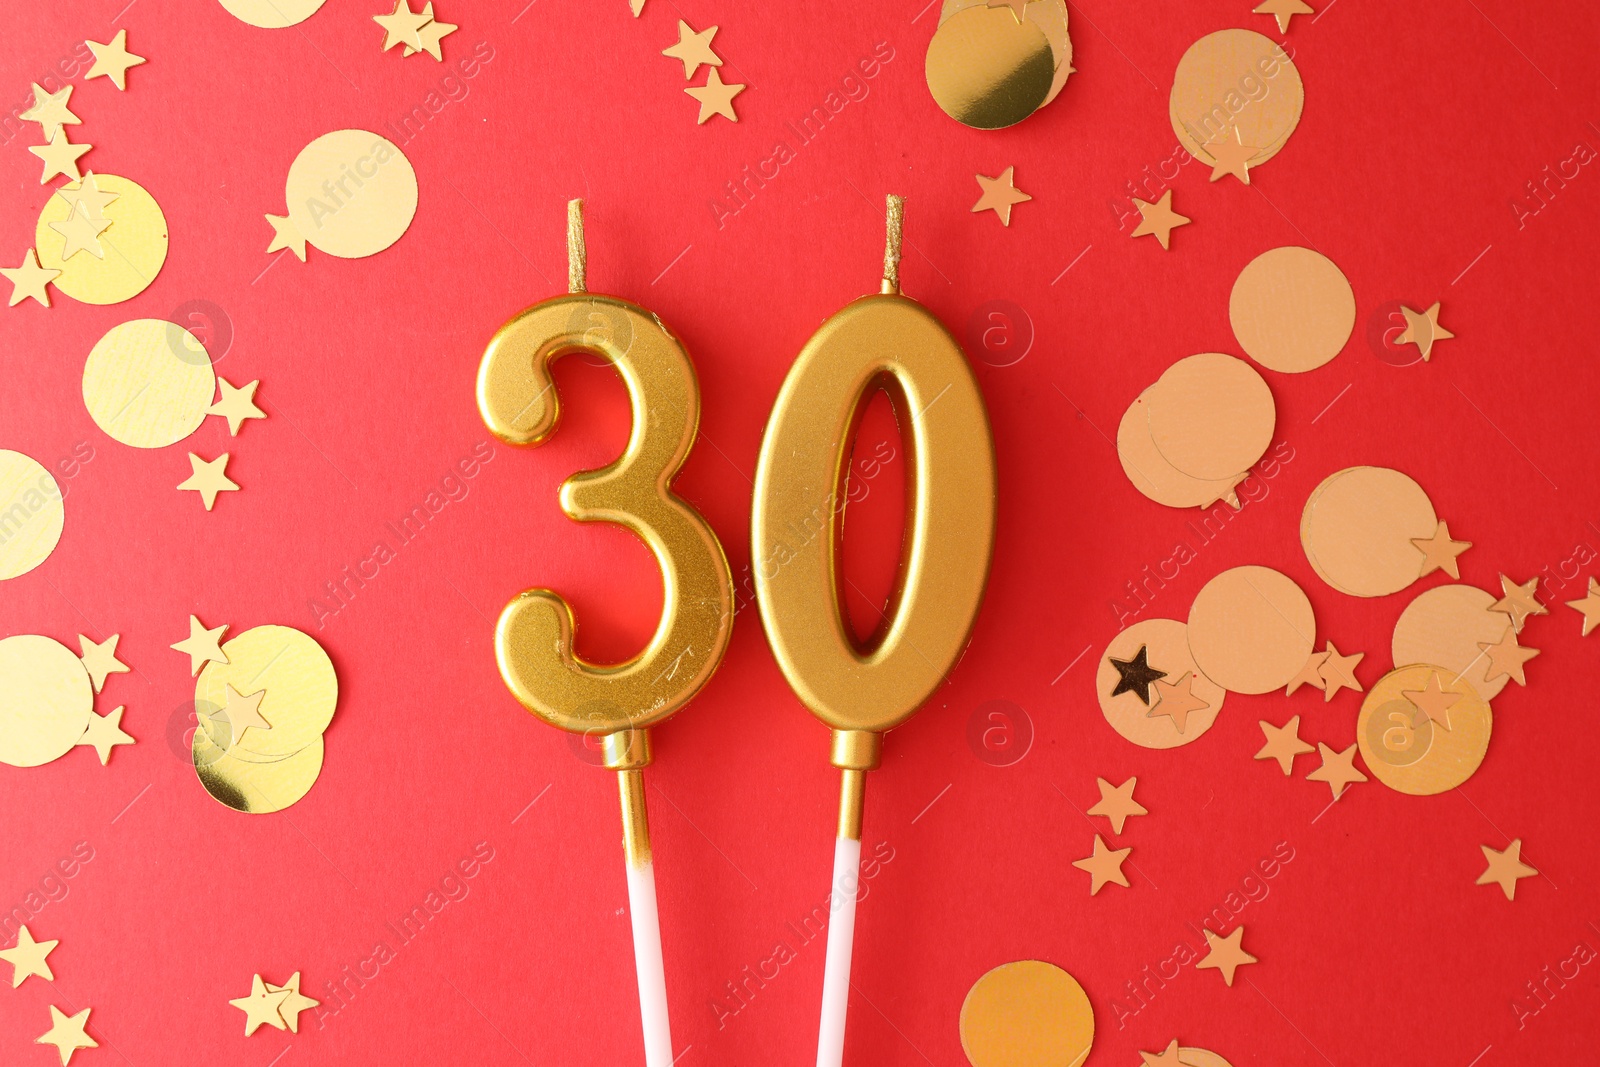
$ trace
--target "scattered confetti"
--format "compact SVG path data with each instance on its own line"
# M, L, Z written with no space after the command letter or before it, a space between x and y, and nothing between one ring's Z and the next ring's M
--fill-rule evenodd
M1587 638L1600 622L1600 581L1592 576L1589 580L1587 595L1581 599L1566 602L1567 606L1583 614L1582 635Z
M217 496L223 492L239 491L240 486L227 477L226 468L230 458L230 453L223 453L216 460L206 461L192 451L189 455L192 475L176 487L181 491L194 491L200 494L206 512L213 510Z
M721 68L722 61L712 48L712 41L718 31L719 26L711 26L706 31L695 32L687 22L680 19L678 23L679 41L663 51L661 55L680 60L683 66L685 80L693 78L702 64Z
M1121 835L1127 817L1148 815L1148 811L1132 797L1137 781L1137 777L1130 777L1119 786L1113 787L1105 778L1096 778L1101 800L1086 811L1089 816L1102 816L1109 819L1113 833Z
M1158 703L1147 712L1147 717L1169 716L1180 734L1184 733L1189 713L1207 710L1210 705L1192 690L1196 675L1192 672L1186 672L1173 684L1160 679L1154 683L1159 697Z
M1447 691L1442 687L1439 671L1430 671L1428 683L1420 690L1402 690L1401 695L1411 702L1413 706L1425 714L1431 723L1448 731L1451 727L1449 715L1449 709L1461 700L1463 694Z
M1094 1014L1087 994L1073 976L1052 964L1035 960L1021 960L993 968L975 982L964 999L959 1016L959 1033L963 1050L972 1067L1067 1067L1083 1063L1089 1054L1094 1038Z
M1312 650L1317 625L1311 603L1297 584L1280 572L1260 566L1244 566L1222 572L1205 585L1195 599L1188 618L1189 646L1201 673L1231 693L1262 694L1281 688L1301 670Z
M270 983L265 983L268 993L288 992L289 996L283 1000L279 1007L280 1016L287 1025L290 1032L298 1033L299 1014L304 1011L319 1006L320 1002L300 993L301 972L296 971L284 986L275 986Z
M1520 856L1522 842L1520 838L1512 840L1504 851L1498 851L1486 845L1479 845L1488 867L1477 879L1475 885L1499 884L1507 900L1515 900L1516 884L1519 879L1535 876L1539 873L1536 869L1522 862Z
M72 144L65 129L58 127L45 145L30 146L28 150L43 160L44 168L40 181L40 185L46 185L55 177L64 176L73 182L80 181L81 175L77 161L93 147L88 144Z
M1481 652L1481 644L1499 642L1512 623L1509 615L1494 609L1495 598L1488 592L1471 586L1449 584L1430 589L1417 596L1396 621L1392 645L1392 661L1398 665L1428 664L1440 667L1447 676L1467 681L1484 700L1492 700L1508 684L1509 678L1488 679L1489 659Z
M76 1050L98 1047L98 1042L87 1035L85 1029L91 1009L86 1008L69 1017L50 1004L52 1025L49 1031L34 1040L36 1044L50 1044L57 1048L63 1067L67 1066Z
M287 216L265 215L275 230L268 252L291 247L303 261L306 241L323 252L342 258L355 259L374 255L392 246L408 230L419 204L416 172L402 150L382 135L359 129L343 129L320 136L303 148L291 165L285 186ZM397 8L406 6L407 0L397 0Z
M267 414L254 403L255 393L260 384L259 380L252 381L241 387L235 387L225 379L218 377L217 382L220 393L218 400L207 409L206 414L224 417L228 423L231 436L237 436L244 421L251 419L265 419Z
M103 716L91 711L88 728L76 744L80 746L89 746L95 748L102 766L108 765L112 748L117 746L135 743L135 739L121 729L120 724L125 708L120 706Z
M1190 476L1203 479L1228 479L1239 477L1261 458L1270 444L1276 424L1276 408L1269 386L1257 371L1246 362L1224 353L1203 353L1181 359L1168 368L1147 392L1150 431L1157 448L1172 465Z
M1324 782L1329 785L1334 799L1338 800L1349 784L1368 782L1368 777L1354 767L1354 760L1358 745L1353 744L1341 752L1337 752L1320 741L1317 747L1322 763L1317 769L1308 773L1307 780Z
M1050 95L1056 75L1056 55L1045 32L1031 19L1019 21L1011 12L984 5L958 10L941 19L926 52L925 74L930 93L942 111L964 125L979 129L997 129L1012 126L1036 112Z
M420 51L423 47L420 31L431 18L431 14L412 12L409 0L395 0L395 7L391 13L372 16L372 20L386 32L382 50L386 51L403 44L410 52Z
M1504 612L1511 617L1513 628L1518 634L1522 631L1529 615L1548 615L1548 609L1538 600L1536 592L1538 581L1537 575L1519 586L1502 573L1499 580L1504 596L1492 605L1492 610Z
M1178 62L1169 99L1170 123L1181 145L1202 163L1216 164L1209 146L1222 143L1236 129L1239 142L1262 147L1247 162L1252 169L1262 166L1282 149L1299 122L1304 106L1304 87L1299 73L1283 46L1261 34L1241 29L1226 29L1207 35L1191 45ZM1245 107L1218 107L1224 100L1237 99L1237 87L1266 81L1271 90Z
M1447 523L1441 520L1434 535L1429 538L1413 538L1412 542L1424 555L1420 577L1424 577L1436 570L1443 570L1454 580L1460 579L1458 557L1472 546L1472 542L1452 540Z
M1396 338L1395 344L1413 343L1417 345L1422 358L1425 362L1430 360L1433 346L1439 340L1452 339L1455 335L1439 324L1438 320L1441 304L1437 301L1425 312L1417 312L1402 304L1401 311L1407 323L1406 329Z
M1302 0L1266 0L1253 9L1253 13L1274 15L1280 33L1287 33L1293 16L1297 14L1315 14L1314 10Z
M1150 390L1146 389L1127 409L1118 427L1117 446L1120 461L1129 480L1142 495L1166 506L1176 508L1209 507L1225 499L1236 511L1241 505L1234 488L1245 478L1243 474L1215 480L1197 479L1179 470L1162 455L1152 436L1148 414Z
M1281 373L1304 373L1325 365L1339 354L1351 337L1357 317L1354 291L1344 273L1331 260L1310 248L1285 246L1264 251L1243 268L1234 282L1229 301L1229 318L1233 333L1246 354L1258 364Z
M26 924L18 927L17 942L12 948L0 950L0 959L13 965L12 988L19 988L28 977L37 976L49 982L54 980L54 975L47 961L47 957L59 944L59 940L36 941Z
M1135 694L1143 704L1150 705L1150 685L1165 676L1164 672L1151 668L1147 661L1147 648L1142 645L1132 659L1124 661L1108 656L1108 660L1118 673L1120 678L1110 694L1114 697L1126 692Z
M46 286L60 275L62 271L42 268L33 249L26 252L23 262L16 268L0 268L0 272L13 284L8 306L14 306L26 299L31 298L49 308L50 301Z
M223 7L236 18L252 26L270 29L284 28L295 25L307 19L321 8L327 0L220 0Z
M1301 515L1301 544L1307 558L1320 577L1333 588L1348 595L1371 598L1397 593L1420 579L1423 556L1414 541L1433 537L1440 524L1431 501L1418 482L1403 473L1389 468L1362 466L1339 471L1325 479L1310 496Z
M95 694L102 692L108 675L129 672L129 667L117 658L116 651L120 638L120 634L113 634L105 642L97 644L87 637L80 634L78 639L82 650L81 659L90 676Z
M421 50L429 54L439 62L443 62L442 39L459 29L458 25L439 21L433 17L433 5L430 1L425 7L424 13L429 19L418 32L421 43ZM408 47L405 54L410 55L415 52Z
M126 90L126 72L130 68L147 62L146 58L129 52L126 46L127 30L119 30L111 42L102 44L92 41L84 42L95 57L95 62L85 75L85 81L99 77L108 77L119 90Z
M682 90L700 103L698 123L702 125L716 114L735 122L739 121L732 103L735 96L744 91L746 85L735 83L724 83L717 68L710 68L706 83L698 87L691 86Z
M1326 650L1327 654L1320 669L1321 677L1324 684L1325 703L1330 701L1341 688L1351 689L1359 693L1364 689L1355 675L1354 670L1366 653L1359 653L1343 657L1329 639Z
M72 749L88 728L93 711L94 693L91 679L81 659L68 648L47 637L35 635L16 635L0 641L0 707L0 762L19 767L38 767L59 758Z
M1492 709L1469 682L1433 664L1417 664L1393 670L1375 684L1365 698L1357 720L1356 737L1364 762L1381 783L1399 792L1416 796L1434 795L1456 788L1473 776L1487 752L1492 726Z
M203 666L212 662L227 664L229 660L222 650L219 642L230 626L226 624L208 630L197 616L189 615L189 637L170 646L174 650L189 656L191 660L191 676L198 675Z
M167 222L158 204L140 185L126 178L109 174L91 174L76 184L57 189L43 209L35 230L35 244L43 267L62 271L53 283L59 291L80 302L99 305L119 303L142 293L155 279L164 265L168 250ZM85 211L91 220L111 222L97 237L105 252L104 258L81 254L66 259L64 237L53 224L67 222L74 212Z
M992 178L979 174L974 176L981 189L980 199L972 206L971 211L975 213L991 209L1004 226L1009 226L1012 207L1019 203L1029 201L1033 198L1015 187L1013 177L1015 166L1007 168L998 176Z
M1516 628L1512 627L1507 630L1498 643L1480 643L1480 649L1488 655L1489 663L1486 677L1490 682L1501 677L1509 677L1519 685L1526 686L1524 666L1528 661L1540 654L1540 650L1522 646L1518 642Z
M1119 633L1102 655L1095 681L1102 714L1117 733L1140 747L1163 749L1189 744L1207 732L1218 716L1227 693L1198 669L1190 653L1189 631L1185 624L1171 619L1151 619L1138 622ZM1184 730L1180 731L1174 717L1163 715L1152 717L1150 711L1159 711L1162 697L1160 688L1150 691L1159 678L1180 678L1190 675L1189 694L1205 702L1206 707L1185 712Z
M1189 224L1192 220L1173 211L1171 205L1173 190L1169 188L1157 202L1151 203L1136 197L1132 198L1142 220L1130 235L1135 238L1146 235L1155 235L1164 250L1170 249L1170 237L1173 229Z
M63 247L60 257L64 262L80 252L86 252L98 259L105 259L105 253L99 240L99 235L111 226L109 218L93 219L81 203L70 208L66 221L53 221L49 223L51 228L63 236Z
M1092 856L1073 861L1073 866L1085 871L1091 875L1091 895L1096 895L1108 881L1128 888L1129 883L1121 868L1131 849L1108 850L1100 834L1095 834Z
M1292 774L1294 757L1314 752L1315 748L1299 738L1300 715L1295 715L1282 727L1275 727L1264 719L1258 723L1265 737L1265 745L1255 754L1254 759L1275 759L1286 777Z
M1292 696L1301 686L1308 685L1319 691L1326 691L1326 683L1322 675L1322 665L1331 652L1313 652L1298 674L1288 682L1285 691L1285 696Z
M30 457L15 451L0 449L0 516L10 517L0 528L0 581L16 578L37 568L52 554L59 543L65 524L64 498L59 485L49 471Z
M291 994L287 988L281 988L276 991L269 991L259 973L253 976L251 992L246 996L230 1000L229 1003L245 1013L244 1033L248 1038L263 1024L282 1030L288 1029L279 1010ZM399 0L403 5L405 0Z
M53 139L63 126L81 124L81 119L70 110L69 101L75 86L68 84L53 94L47 92L36 82L31 87L34 99L33 105L19 115L23 121L37 122L41 127L43 137L48 141Z
M269 731L273 727L260 713L260 705L266 690L258 690L248 695L242 694L230 683L225 683L225 703L220 713L211 716L213 721L226 720L231 740L242 744L245 731L252 728Z
M1207 142L1213 157L1213 167L1209 180L1213 183L1228 175L1232 175L1245 185L1250 185L1248 160L1260 152L1260 147L1243 144L1237 127L1233 126L1219 136Z
M1209 951L1196 965L1197 969L1218 969L1227 984L1231 988L1238 967L1259 962L1257 958L1242 949L1243 925L1237 927L1226 938L1220 937L1207 927L1204 931Z
M1164 1051L1158 1054L1154 1054L1141 1050L1142 1067L1184 1067L1180 1054L1178 1040L1172 1039ZM1229 983L1231 985L1231 977Z

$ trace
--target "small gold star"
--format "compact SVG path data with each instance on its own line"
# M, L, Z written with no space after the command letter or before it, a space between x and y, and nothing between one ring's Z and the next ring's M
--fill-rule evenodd
M199 492L207 512L213 509L217 495L222 492L238 491L240 487L226 476L226 467L231 455L225 452L214 461L206 461L191 452L189 456L192 471L191 476L176 487L180 490Z
M54 975L47 962L47 957L59 944L58 940L39 942L34 939L28 927L24 924L18 928L17 944L10 949L0 950L0 959L13 964L12 984L14 989L20 986L28 977L37 975L48 981L54 981Z
M722 60L715 53L712 47L712 40L720 27L714 26L698 33L692 30L688 23L680 19L678 25L679 39L676 44L662 51L662 55L681 60L686 80L692 78L702 64L717 67L722 66Z
M1413 343L1417 345L1425 362L1430 360L1432 347L1436 341L1453 338L1454 335L1439 324L1438 320L1441 304L1437 301L1425 312L1417 312L1402 304L1401 311L1407 323L1407 327L1396 340L1395 344Z
M37 122L41 125L44 137L49 141L64 124L81 124L81 119L70 111L68 105L74 86L69 84L54 94L47 93L39 84L35 83L31 86L34 97L34 105L20 115L21 120Z
M1275 17L1280 33L1287 33L1292 16L1299 14L1314 14L1314 10L1302 0L1265 0L1261 4L1253 9L1253 13L1262 14L1271 14Z
M1303 685L1309 685L1321 691L1326 689L1321 672L1322 665L1329 656L1328 652L1313 652L1305 665L1301 670L1288 684L1286 688L1286 695L1291 695Z
M275 986L270 983L265 983L265 988L269 993L288 992L289 996L283 1001L279 1008L280 1015L292 1033L298 1033L298 1017L301 1012L317 1006L321 1003L300 993L301 972L296 971L284 986Z
M269 732L273 727L261 714L259 708L266 691L263 689L248 695L239 693L229 682L225 686L226 704L222 711L212 716L214 720L218 719L225 720L229 726L231 739L236 742L241 739L246 730L253 728Z
M1208 143L1203 147L1212 155L1214 162L1210 181L1215 182L1226 175L1231 174L1244 184L1250 185L1248 161L1260 151L1259 146L1243 145L1241 133L1235 125L1222 133L1220 140Z
M1087 810L1087 815L1107 817L1114 833L1121 835L1127 817L1147 815L1149 811L1132 798L1137 781L1137 777L1129 777L1121 786L1113 787L1105 778L1096 778L1101 800Z
M1442 687L1438 672L1432 672L1423 690L1417 691L1402 691L1401 695L1409 701L1432 721L1448 731L1452 728L1447 710L1461 699L1461 694L1445 691Z
M1354 767L1354 761L1357 747L1354 743L1342 752L1336 752L1324 743L1319 742L1317 748L1323 763L1307 775L1307 780L1326 782L1330 787L1334 799L1338 800L1349 784L1368 781L1368 777Z
M633 17L638 18L640 15L645 4L646 0L630 0L630 6Z
M1524 666L1528 661L1540 654L1540 650L1519 645L1515 627L1508 627L1500 642L1493 644L1480 642L1479 647L1488 654L1490 663L1484 681L1493 681L1505 675L1513 679L1520 685L1526 686Z
M258 973L253 979L251 993L247 996L230 1000L230 1004L246 1013L245 1035L250 1037L261 1024L270 1025L280 1030L286 1029L286 1025L281 1016L280 1008L290 995L290 991L285 987L274 992L268 989Z
M95 62L85 76L85 80L108 76L119 90L125 90L126 71L131 67L145 63L145 58L129 52L126 47L127 30L123 29L118 32L111 42L104 44L88 41L84 42L95 56Z
M48 225L65 239L60 258L63 262L82 250L101 260L106 257L98 239L100 234L112 225L111 221L103 218L97 222L89 216L83 206L75 204L70 210L67 218L64 222L51 221Z
M1209 709L1210 705L1204 699L1193 693L1192 688L1194 677L1192 672L1187 672L1174 683L1158 679L1154 683L1159 698L1157 704L1146 712L1146 717L1170 716L1180 735L1185 731L1188 713Z
M219 376L218 381L220 396L217 402L207 409L207 414L225 417L229 425L231 436L237 436L244 421L250 419L263 419L267 416L254 402L254 396L259 384L259 380L252 381L242 387L235 387Z
M191 614L189 621L190 637L169 646L174 650L189 655L191 659L191 675L196 676L207 662L230 663L227 657L221 650L219 642L230 626L225 624L213 629L206 629L198 618Z
M1019 23L1023 20L1025 7L1029 0L987 0L986 6L990 8L1009 8Z
M92 746L96 751L103 766L107 765L113 747L135 743L135 739L121 729L120 724L125 708L120 706L103 716L96 713L91 710L89 724L85 733L75 744L81 746Z
M1004 226L1009 226L1012 207L1019 203L1028 201L1033 198L1014 186L1013 176L1015 167L1006 168L999 176L991 178L980 174L974 176L981 189L980 200L970 209L974 213L987 210L993 210Z
M86 1008L69 1018L53 1005L49 1005L53 1024L48 1032L34 1041L39 1044L51 1044L57 1048L63 1067L67 1067L74 1052L80 1049L98 1047L98 1043L86 1034L85 1029L91 1009Z
M1141 1067L1185 1067L1179 1056L1179 1045L1177 1039L1172 1039L1166 1049L1161 1054L1154 1054L1140 1050L1140 1054L1143 1062Z
M1095 895L1108 882L1113 882L1127 888L1130 884L1120 867L1132 849L1109 850L1100 835L1095 834L1092 856L1072 862L1074 866L1091 874L1091 895Z
M698 87L687 87L683 91L701 103L697 124L703 124L714 115L719 114L737 123L738 119L732 104L733 98L746 89L744 84L723 82L717 69L711 68L705 85Z
M1522 842L1520 838L1511 841L1505 851L1497 851L1485 845L1479 845L1488 865L1486 869L1477 879L1476 886L1497 883L1501 887L1507 900L1514 900L1517 880L1540 873L1520 860Z
M71 143L64 128L59 128L50 137L46 145L30 146L28 150L44 161L45 168L40 181L41 185L48 184L55 176L66 176L73 182L81 180L77 160L91 149L92 145Z
M1244 926L1240 925L1225 938L1220 937L1207 927L1204 931L1209 950L1207 955L1196 964L1197 969L1218 969L1229 987L1233 984L1236 970L1240 966L1258 963L1258 959L1241 948Z
M1511 616L1514 629L1517 633L1521 632L1529 615L1548 615L1548 610L1537 598L1537 576L1520 585L1513 582L1505 575L1501 573L1500 581L1504 597L1492 604L1490 610L1505 612Z
M14 286L7 306L14 306L30 297L47 307L51 306L46 286L62 273L59 269L41 268L34 250L29 249L22 263L16 268L0 268L0 275L4 275Z
M1330 639L1327 643L1327 655L1320 669L1321 676L1324 683L1325 703L1330 701L1341 688L1349 688L1357 692L1364 692L1363 688L1353 671L1365 656L1364 652L1342 657Z
M68 205L70 209L81 208L92 221L99 222L106 220L104 210L113 202L119 199L120 194L100 189L94 172L86 172L83 180L75 185L65 186L56 190L56 195L61 197Z
M1192 220L1173 211L1171 205L1173 190L1169 188L1157 202L1149 203L1134 196L1133 200L1141 215L1142 220L1131 236L1155 235L1164 250L1170 249L1170 232L1177 227L1189 224Z
M287 216L281 217L266 213L265 218L273 226L274 236L266 252L270 254L285 248L292 250L299 260L303 262L306 260L306 239L296 228Z
M1297 755L1314 752L1314 748L1299 737L1300 715L1295 715L1282 727L1275 727L1269 722L1263 720L1258 723L1266 739L1266 744L1255 754L1254 759L1275 759L1286 776L1292 774L1293 760Z
M105 642L98 644L80 634L79 639L82 654L81 658L91 678L95 693L102 692L107 677L111 674L129 672L129 667L116 658L116 651L120 638L120 634L113 634Z
M430 0L423 11L429 20L418 32L422 50L427 52L438 61L443 62L441 41L444 37L456 31L459 27L455 24L444 23L433 19L433 7ZM413 54L410 50L405 54Z
M1582 636L1587 637L1600 623L1600 582L1593 577L1589 579L1588 593L1583 599L1566 602L1568 606L1583 614Z
M1412 542L1423 554L1422 568L1419 577L1423 577L1437 570L1443 570L1453 579L1459 580L1460 575L1457 557L1473 546L1472 542L1452 540L1446 522L1440 520L1435 535L1430 538L1413 538Z
M431 19L431 15L413 12L410 8L409 0L396 0L395 7L391 14L371 16L373 20L385 30L384 52L400 44L404 44L414 52L423 48L420 33L421 28Z

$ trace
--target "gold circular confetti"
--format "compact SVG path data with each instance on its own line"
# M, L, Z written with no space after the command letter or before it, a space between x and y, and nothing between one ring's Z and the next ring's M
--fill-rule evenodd
M1188 48L1175 71L1169 106L1171 124L1182 146L1206 163L1215 161L1202 145L1237 130L1240 143L1259 149L1246 161L1250 167L1259 166L1277 154L1297 125L1304 106L1304 87L1296 67L1279 44L1256 32L1228 28L1203 37Z
M1133 624L1115 637L1101 656L1095 682L1100 708L1109 725L1123 738L1144 748L1167 749L1186 745L1198 739L1213 725L1224 703L1226 691L1199 670L1190 652L1187 628L1183 622L1167 619L1150 619ZM1163 683L1176 684L1190 674L1189 691L1209 706L1187 713L1183 731L1178 731L1176 718L1159 712L1158 686L1149 686L1150 704L1145 704L1135 692L1127 691L1113 695L1122 675L1110 660L1128 662L1134 659L1143 647L1147 666L1164 674Z
M1073 51L1069 31L1069 13L1064 0L1029 0L1024 9L1025 17L1043 32L1051 47L1055 69L1055 73L1050 89L1040 107L1048 104L1060 93L1073 69L1072 65ZM988 0L944 0L941 9L940 22L942 23L958 12L987 4Z
M926 79L935 101L946 114L965 125L983 130L1008 127L1030 116L1047 98L1055 76L1055 65L1050 43L1039 27L1029 20L1018 21L1010 9L975 7L957 13L939 25L929 45L925 65Z
M1315 616L1307 595L1291 578L1275 570L1259 566L1243 566L1222 572L1205 585L1195 599L1188 620L1188 642L1195 661L1205 675L1229 691L1247 694L1263 694L1286 686L1308 662L1315 643Z
M1469 683L1444 668L1431 665L1413 665L1397 669L1380 679L1365 696L1357 724L1357 739L1365 764L1382 783L1399 792L1418 796L1433 795L1456 788L1470 778L1484 760L1493 723L1490 706ZM1446 710L1448 729L1433 720L1403 693L1425 691L1435 677L1442 692L1457 697Z
M1264 367L1285 373L1305 372L1324 365L1339 354L1352 333L1356 315L1355 295L1346 277L1332 261L1311 249L1286 245L1260 254L1241 271L1230 293L1229 315L1233 331L1245 353Z
M98 257L83 249L63 261L67 238L50 224L67 222L76 202L63 195L80 189L81 183L69 183L49 198L36 225L35 244L41 268L62 271L51 283L69 297L88 304L105 305L126 301L148 288L162 268L168 251L167 222L158 204L145 189L129 179L114 175L95 173L95 187L116 197L101 210L111 225L100 233L97 239L105 256Z
M1183 1067L1233 1067L1226 1059L1216 1053L1206 1049L1186 1047L1179 1047L1178 1052L1178 1058Z
M41 635L19 635L0 640L0 727L0 762L19 767L33 767L49 763L68 752L87 731L93 707L93 690L90 677L80 658L60 643Z
M285 758L269 762L252 762L241 759L232 752L225 752L212 743L201 730L195 730L192 743L193 763L202 785L214 799L235 810L250 813L271 813L285 809L302 799L316 782L323 765L325 745L320 737L299 752Z
M1150 431L1147 412L1148 404L1147 390L1130 405L1119 424L1117 439L1118 454L1125 473L1138 491L1149 499L1173 508L1205 507L1229 496L1237 483L1237 477L1211 481L1194 478L1173 467L1156 447Z
M418 186L415 171L402 151L382 135L355 128L326 133L306 146L291 165L285 188L289 222L311 245L331 255L352 259L373 255L393 245L408 229L418 205Z
M236 18L252 26L263 28L282 28L292 26L304 21L319 10L327 0L220 0L221 5Z
M1449 672L1448 682L1460 678L1485 700L1493 700L1510 681L1509 675L1500 675L1490 682L1486 677L1492 663L1480 645L1498 643L1513 623L1508 615L1492 608L1497 599L1487 591L1467 585L1449 584L1432 588L1418 595L1403 611L1396 623L1392 641L1392 661L1397 665L1436 664Z
M26 455L11 450L0 450L0 581L11 579L31 571L46 560L58 544L64 527L65 515L63 496L58 484L48 470Z
M1275 427L1276 409L1270 388L1260 374L1245 361L1219 352L1190 356L1172 365L1146 393L1148 419L1154 444L1174 467L1192 477L1207 480L1229 479L1248 471L1269 447Z
M88 356L83 374L83 398L89 413L101 429L120 443L142 448L160 448L182 440L201 425L216 391L214 370L202 344L179 325L160 319L137 319L118 325L104 335Z
M1431 537L1437 530L1437 515L1424 489L1408 476L1387 467L1354 467L1332 474L1315 490L1302 514L1302 546L1315 571L1333 588L1356 597L1379 597L1401 591L1420 578L1424 555L1411 539Z
M200 673L195 690L196 715L209 741L242 761L273 760L294 755L321 738L333 716L337 702L338 684L333 665L317 641L295 629L271 624L247 630L220 647L229 663L209 662ZM265 691L257 710L271 729L248 728L234 741L226 712L232 689L236 699Z
M959 1031L964 1052L973 1067L1077 1067L1085 1060L1093 1043L1094 1019L1091 1003L1081 985L1067 971L1043 961L1025 960L1000 965L983 975L969 990L959 1014Z

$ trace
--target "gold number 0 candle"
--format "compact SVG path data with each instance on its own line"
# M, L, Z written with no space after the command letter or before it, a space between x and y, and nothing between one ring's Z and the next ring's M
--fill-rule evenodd
M561 408L548 365L565 354L585 352L610 360L628 389L634 424L623 455L602 469L575 473L560 487L560 505L573 520L616 523L636 534L657 558L665 588L659 625L644 650L624 663L603 666L584 662L574 653L572 611L560 595L545 589L526 590L506 606L497 625L494 648L506 687L532 714L565 731L602 734L605 766L618 772L632 925L647 1067L670 1067L673 1061L642 771L652 760L648 730L686 704L713 674L727 647L733 619L732 579L720 542L701 516L669 488L696 438L699 410L698 384L688 354L655 315L624 300L588 294L580 201L568 203L569 295L545 300L503 325L484 353L476 386L479 410L490 431L510 445L537 445L554 433Z
M902 200L888 197L888 235L882 293L859 298L830 317L802 349L781 388L763 438L755 484L752 541L758 604L769 642L789 685L811 712L832 730L831 761L843 772L817 1065L838 1067L842 1058L859 863L865 772L880 763L882 734L910 717L941 684L966 646L986 584L995 524L995 462L984 401L959 345L931 313L898 291ZM887 625L873 647L860 647L848 633L838 595L838 527L851 445L865 403L880 385L890 395L910 460L907 528Z

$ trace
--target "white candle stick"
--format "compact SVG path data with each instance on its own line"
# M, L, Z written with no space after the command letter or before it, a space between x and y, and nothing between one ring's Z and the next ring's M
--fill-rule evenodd
M861 843L859 839L842 836L836 839L817 1057L817 1067L842 1067L843 1055L859 876Z

